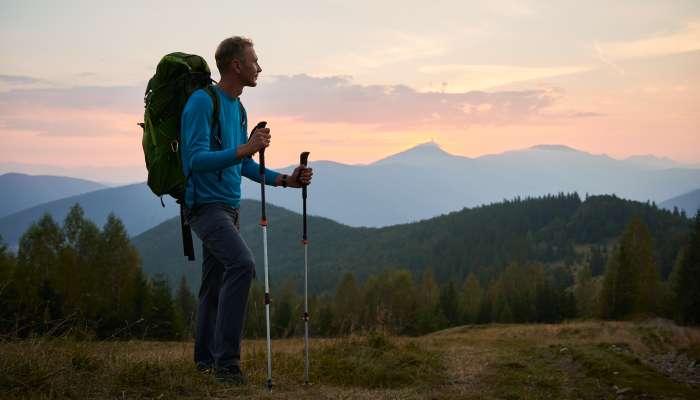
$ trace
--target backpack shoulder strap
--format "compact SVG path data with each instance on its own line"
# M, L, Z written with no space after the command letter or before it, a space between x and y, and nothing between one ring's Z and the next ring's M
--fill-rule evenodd
M218 95L214 91L213 85L208 85L205 89L211 98L213 103L213 108L211 124L212 128L210 142L210 150L214 151L223 149L223 144L220 120L220 108ZM218 173L218 181L222 182L222 172L221 169Z
M239 98L238 105L239 103L239 110L241 118L241 126L247 136L247 113L245 108Z
M213 110L211 122L212 132L212 139L210 149L214 150L218 150L222 149L222 139L220 121L219 117L220 111L219 99L217 95L214 90L213 85L209 85L205 87L205 91L209 94L213 104Z

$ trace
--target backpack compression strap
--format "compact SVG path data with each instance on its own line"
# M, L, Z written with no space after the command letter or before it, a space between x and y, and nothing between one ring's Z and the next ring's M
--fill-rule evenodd
M184 200L180 205L180 217L182 237L184 254L190 262L195 260L194 251L194 247L190 225L187 222L184 213Z
M209 95L212 101L213 105L213 110L211 122L210 150L219 150L223 149L223 144L221 131L220 118L219 119L220 112L220 108L218 95L214 91L213 85L210 85L205 88L205 90ZM220 183L222 179L222 171L219 170L218 177Z

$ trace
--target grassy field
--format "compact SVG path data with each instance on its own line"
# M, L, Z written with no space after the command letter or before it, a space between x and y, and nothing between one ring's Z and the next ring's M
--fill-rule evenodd
M245 341L243 367L251 382L246 387L227 387L216 383L211 376L196 373L191 362L192 342L83 342L70 339L40 339L0 342L0 397L5 398L110 398L121 399L152 398L169 399L174 398L349 399L700 399L700 365L694 365L700 358L700 329L679 327L667 321L651 320L643 322L581 322L553 325L496 325L459 327L418 338L388 337L376 334L346 338L312 340L311 373L312 386L303 386L302 341L298 339L273 341L273 369L275 385L271 394L265 388L265 341Z

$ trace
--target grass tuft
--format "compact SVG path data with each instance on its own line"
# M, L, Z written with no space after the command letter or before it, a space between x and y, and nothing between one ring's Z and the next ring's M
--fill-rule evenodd
M318 356L319 368L323 371L321 379L325 382L337 385L348 386L356 386L368 388L396 388L416 385L421 386L429 386L439 384L445 380L445 367L440 353L420 347L414 340L401 344L391 342L383 335L374 333L365 338L340 339L334 344L323 348Z

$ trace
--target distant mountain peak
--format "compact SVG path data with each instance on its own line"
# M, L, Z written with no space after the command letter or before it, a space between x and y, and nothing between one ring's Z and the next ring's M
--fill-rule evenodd
M438 143L431 139L430 141L418 144L406 150L379 160L373 163L375 165L393 163L411 163L411 164L429 159L444 158L451 158L455 156L443 150Z
M537 150L554 151L578 152L580 152L581 151L565 145L555 144L539 144L541 145L536 145L529 148L532 149Z
M424 148L431 148L443 150L440 146L435 140L431 139L431 140L427 142L421 143L413 147L413 149Z

